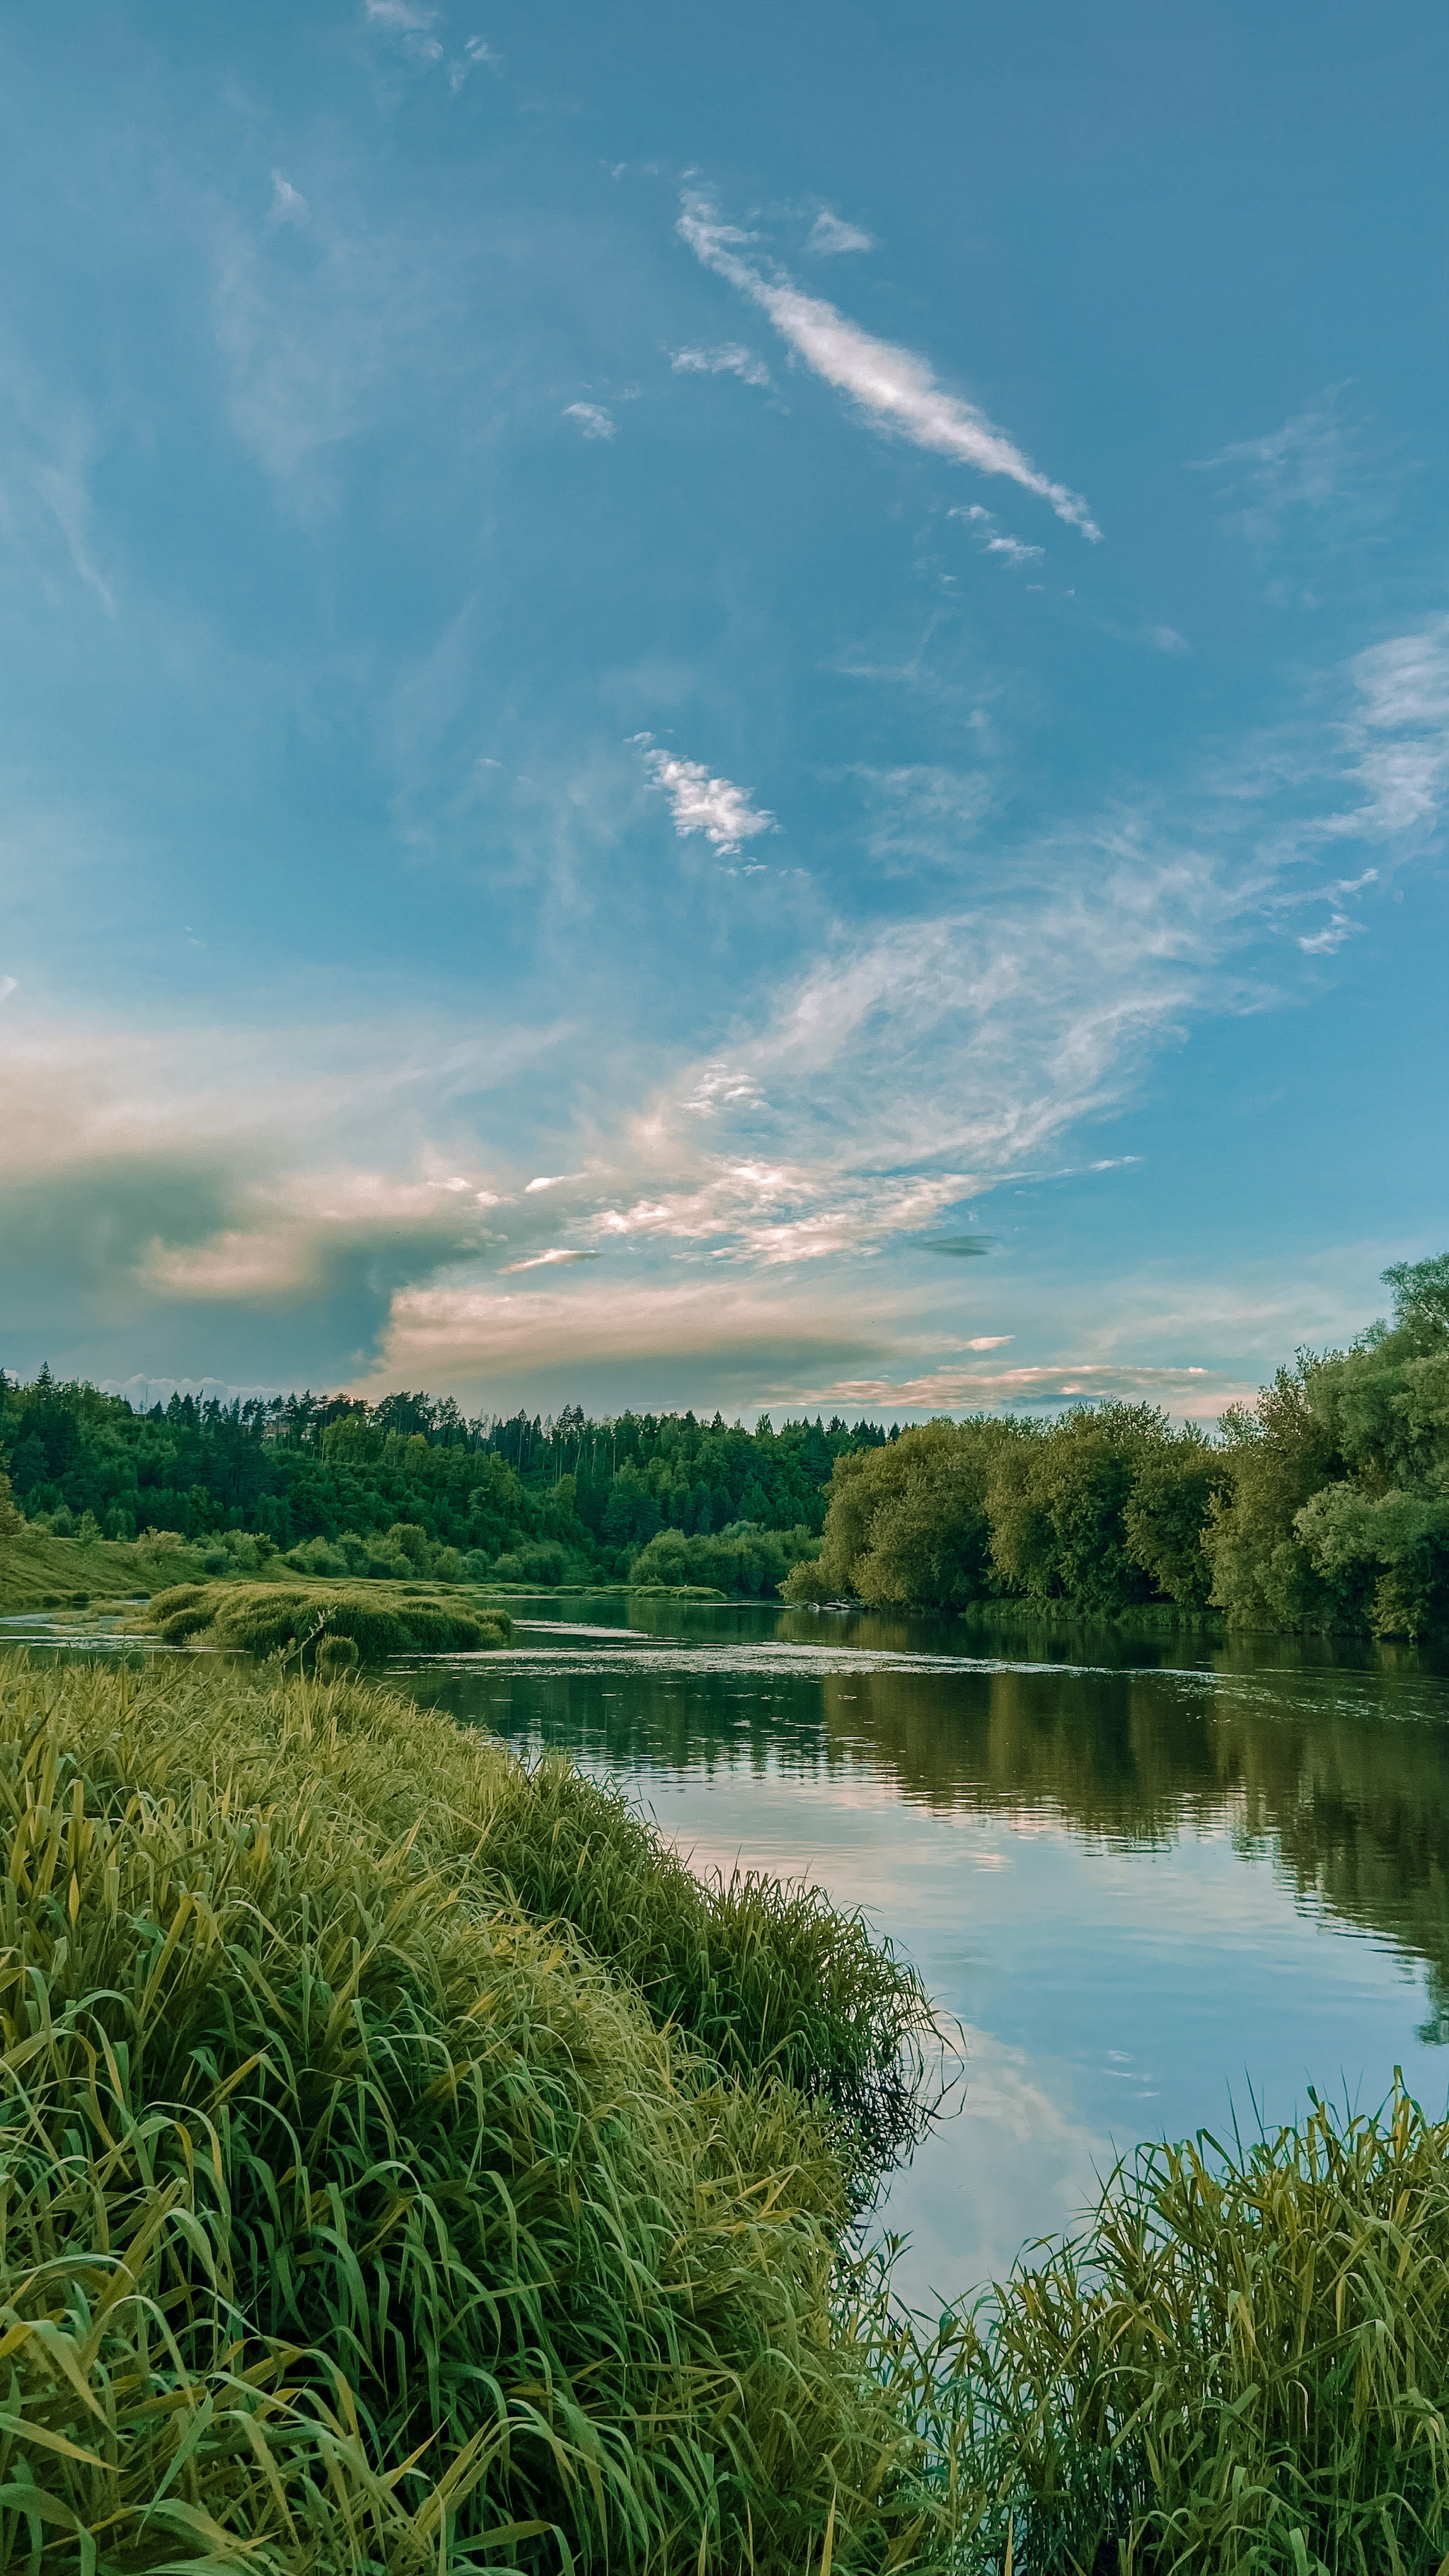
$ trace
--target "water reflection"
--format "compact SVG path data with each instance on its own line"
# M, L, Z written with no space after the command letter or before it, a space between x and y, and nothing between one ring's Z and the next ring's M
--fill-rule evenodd
M965 2111L894 2185L888 2216L914 2234L908 2284L956 2288L1007 2262L1025 2237L1068 2222L1112 2152L1150 2131L1222 2124L1232 2107L1286 2117L1308 2084L1376 2099L1399 2062L1424 2097L1443 2104L1449 1991L1449 1684L1421 1658L1210 1648L1191 1659L1177 1640L1125 1648L1109 1666L1096 1639L1058 1636L1054 1659L1030 1660L1020 1633L962 1656L959 1626L637 1602L588 1609L592 1637L559 1628L557 1607L538 1603L510 1655L397 1675L422 1696L524 1744L563 1744L587 1767L623 1777L695 1859L811 1873L898 1938L969 2033Z

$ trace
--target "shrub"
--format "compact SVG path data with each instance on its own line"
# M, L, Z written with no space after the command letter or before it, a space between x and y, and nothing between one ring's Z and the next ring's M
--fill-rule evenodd
M501 1554L491 1568L492 1578L499 1582L550 1588L564 1581L569 1570L567 1551L559 1541L543 1540Z

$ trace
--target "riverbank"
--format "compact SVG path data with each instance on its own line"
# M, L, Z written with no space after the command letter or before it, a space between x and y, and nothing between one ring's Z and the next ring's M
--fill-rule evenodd
M385 1690L208 1656L47 1666L0 1659L0 1893L7 1907L3 2140L11 2188L0 2297L11 2319L13 2447L51 2524L132 2557L144 2538L176 2564L223 2543L271 2576L346 2568L684 2571L736 2576L970 2576L1114 2564L1279 2570L1389 2562L1431 2576L1449 2539L1435 2468L1449 2438L1449 2130L1396 2097L1382 2120L1311 2123L1227 2155L1206 2142L1129 2161L1077 2242L1037 2249L1013 2277L916 2322L891 2303L888 2267L856 2253L851 2212L912 2133L931 2012L917 1978L855 1915L768 1876L699 1879L634 1808L557 1756L525 1765L489 1736Z
M40 1670L15 1656L0 1663L0 1885L10 1910L4 2121L11 2190L0 2296L11 2318L12 2436L48 2523L121 2549L227 2540L279 2576L308 2532L308 2564L438 2567L471 2545L495 2565L802 2569L830 2546L837 2569L930 2564L941 2516L922 2439L892 2385L913 2347L890 2315L878 2273L851 2266L844 2235L927 2007L912 1973L819 1897L749 1878L707 1889L628 1808L560 1763L527 1770L496 1745L376 1690L185 1658Z

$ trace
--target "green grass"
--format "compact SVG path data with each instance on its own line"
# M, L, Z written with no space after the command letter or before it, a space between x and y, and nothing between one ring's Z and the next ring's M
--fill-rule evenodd
M1449 2548L1449 2136L1398 2090L1377 2118L1312 2117L1251 2145L1147 2147L1115 2173L1082 2236L1033 2250L1007 2282L921 2335L890 2303L887 2264L851 2258L849 2218L930 2021L911 1973L819 1895L755 1879L697 1882L623 1800L551 1758L529 1770L496 1742L376 1687L210 1656L40 1665L14 1654L0 1665L0 2571L373 2576L516 2569L530 2576L906 2576L1438 2576Z
M116 1600L148 1594L201 1573L200 1554L170 1533L137 1542L65 1539L23 1526L16 1533L0 1537L0 1614L19 1614L31 1609L80 1606L97 1599Z
M431 1652L474 1650L501 1645L512 1635L512 1621L502 1608L475 1612L422 1586L374 1582L358 1585L293 1580L287 1583L187 1582L157 1593L133 1625L158 1634L168 1644L194 1643L266 1656L298 1650L332 1663L357 1659L375 1661L410 1649Z
M1317 2103L1306 2123L1231 2151L1211 2143L1145 2149L1113 2176L1087 2235L1030 2259L979 2313L945 2335L935 2358L939 2401L947 2378L962 2433L956 2470L976 2566L1001 2567L1007 2556L1036 2576L1313 2576L1438 2576L1449 2548L1449 2123L1429 2121L1399 2088L1377 2117L1337 2118Z
M204 1659L40 1668L17 1656L0 1663L0 2315L9 2392L0 2406L0 2568L320 2570L494 2568L777 2576L943 2567L945 2520L919 2424L918 2364L876 2272L841 2258L850 2183L832 2118L767 2068L735 2077L647 2001L631 1965L643 1954L622 1857L632 1847L645 1878L658 1846L615 1836L615 1920L587 1943L569 1920L507 1897L527 1835L553 1846L570 1810L560 1771L531 1776L499 1747L352 1680L324 1684ZM770 1933L722 1914L719 1942L749 1955Z

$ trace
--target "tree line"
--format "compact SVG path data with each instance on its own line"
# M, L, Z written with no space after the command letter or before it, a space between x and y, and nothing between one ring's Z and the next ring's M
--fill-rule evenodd
M1412 1638L1449 1625L1449 1255L1385 1271L1394 1311L1343 1352L1299 1352L1251 1406L1228 1409L1214 1438L1142 1404L1076 1405L1053 1422L998 1415L901 1429L867 1421L727 1422L686 1412L466 1418L454 1400L398 1391L378 1401L305 1393L225 1405L181 1395L144 1410L83 1382L0 1380L0 1519L6 1467L18 1512L54 1534L134 1538L154 1529L199 1546L213 1570L248 1570L279 1551L300 1571L545 1584L590 1580L708 1584L743 1595L955 1610L1013 1602L1114 1620L1142 1611L1268 1629L1343 1629Z
M1372 1324L1347 1351L1299 1352L1252 1404L1226 1410L1215 1439L1191 1427L1176 1430L1150 1405L1077 1406L1052 1423L990 1416L914 1427L880 1450L845 1456L835 1466L820 1552L786 1577L787 1599L855 1598L870 1604L950 1608L1011 1601L1115 1619L1153 1607L1192 1617L1213 1611L1250 1628L1348 1630L1409 1639L1449 1626L1449 1255L1386 1270L1394 1320Z
M179 1395L146 1409L44 1368L25 1385L0 1373L0 1461L23 1519L54 1534L131 1539L151 1530L173 1533L242 1571L278 1551L305 1571L546 1582L660 1578L648 1552L656 1536L688 1547L705 1571L684 1577L747 1592L771 1591L822 1529L836 1459L888 1443L898 1435L866 1420L774 1424L761 1414L753 1433L716 1415L632 1413L594 1420L572 1405L556 1416L466 1417L453 1399L399 1391L377 1401L309 1392L229 1404Z

